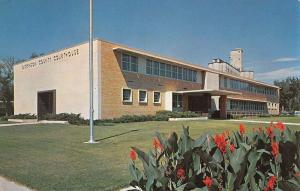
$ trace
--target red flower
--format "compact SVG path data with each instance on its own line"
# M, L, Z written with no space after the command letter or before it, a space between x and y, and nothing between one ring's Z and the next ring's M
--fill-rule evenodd
M203 179L203 183L208 187L211 187L213 182L213 181L210 177L206 176L204 180Z
M224 135L223 134L217 135L219 134L215 135L214 140L215 143L219 149L222 153L222 154L226 153L226 148L227 142Z
M300 172L299 172L295 174L296 176L300 177Z
M245 134L245 128L244 124L240 124L239 131L241 135Z
M275 186L277 178L276 176L274 176L270 177L270 179L268 181L267 187L265 187L264 191L266 191L273 190Z
M279 129L281 132L285 131L285 127L286 128L284 124L280 121L275 125L275 128Z
M156 149L160 148L158 149L163 150L163 147L158 139L159 138L154 138L152 143L154 148Z
M177 177L181 179L184 179L185 177L185 170L183 168L179 168L177 171Z
M133 161L136 160L137 156L137 154L135 150L131 150L129 155L132 161L133 159Z
M235 151L235 145L234 144L230 144L230 151L233 152Z
M272 153L274 157L278 157L277 156L279 153L279 144L275 142L272 142L271 145L272 149Z
M267 128L266 131L267 135L271 138L274 136L273 131L273 130L272 126L271 126Z

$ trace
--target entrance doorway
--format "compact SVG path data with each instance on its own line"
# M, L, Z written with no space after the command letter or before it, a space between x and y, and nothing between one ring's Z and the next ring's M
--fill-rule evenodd
M37 113L38 115L38 119L41 119L43 115L48 114L55 114L56 112L56 91L54 90L50 90L52 91L46 91L38 92L37 99L38 97L37 103L38 101L38 109Z

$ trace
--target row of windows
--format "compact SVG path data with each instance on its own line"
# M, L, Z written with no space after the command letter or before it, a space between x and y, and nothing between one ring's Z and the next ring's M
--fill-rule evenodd
M129 103L132 102L132 89L127 88L123 88L122 91L122 101L125 102ZM148 92L145 90L139 90L138 95L139 104L140 103L148 103ZM153 94L153 103L157 104L160 103L161 103L161 96L160 92L156 91L154 91Z
M246 111L262 111L266 110L266 103L254 102L248 101L232 100L228 100L229 104L230 111L231 110Z
M172 65L159 62L147 59L146 64L146 74L151 75L166 77L174 79L189 81L196 82L197 80L197 73L195 70L191 70L186 68L179 67ZM122 70L126 71L137 72L138 72L138 57L131 55L122 53Z
M197 80L197 72L193 70L172 65L159 62L147 59L146 64L146 74L150 75L154 75L159 76L171 78L181 80L196 82Z
M224 77L226 78L220 78L220 84L221 88L238 90L247 91L247 92L256 93L275 96L277 95L277 90L273 88L271 88L259 86L245 82L238 80L228 78Z

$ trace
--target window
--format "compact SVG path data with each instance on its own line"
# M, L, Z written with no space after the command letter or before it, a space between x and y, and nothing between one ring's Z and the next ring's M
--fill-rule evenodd
M191 71L193 72L192 75L192 81L195 82L197 81L197 72L195 71Z
M146 74L152 75L150 74L152 74L152 61L147 59L146 62Z
M138 72L138 66L137 57L133 56L129 57L131 58L131 71L136 72Z
M171 69L171 65L167 64L166 65L166 77L172 78L171 77L171 73L172 75Z
M178 67L178 76L177 76L179 80L182 80L182 76L183 78L182 73L182 68L180 67Z
M159 62L154 61L153 64L153 74L155 75L159 75Z
M166 70L166 64L162 63L160 63L160 73L159 71L160 75L161 76L165 76Z
M172 66L172 77L173 79L177 79L177 66Z
M153 95L153 102L156 103L160 103L161 101L161 96L160 92L155 91Z
M173 107L173 111L182 111L183 106L183 102L182 95L180 94L173 94L173 101L172 105Z
M184 68L183 71L183 80L188 80L187 75L188 71L187 73L187 69Z
M123 54L122 57L122 69L128 71L130 71L130 55L126 54Z
M124 88L122 92L122 101L125 102L132 102L132 90L130 89Z
M188 81L192 81L192 77L193 79L192 74L192 70L188 70Z
M138 72L138 58L135 56L130 55L126 54L122 54L122 70L136 72Z
M143 90L139 90L139 102L142 103L147 103L147 91Z

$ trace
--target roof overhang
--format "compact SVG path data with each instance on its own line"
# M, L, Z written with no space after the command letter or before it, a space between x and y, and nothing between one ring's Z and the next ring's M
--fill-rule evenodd
M203 90L194 90L180 91L176 91L172 93L187 94L209 94L213 96L230 95L242 95L241 93L232 91L222 90L205 89L201 89Z

